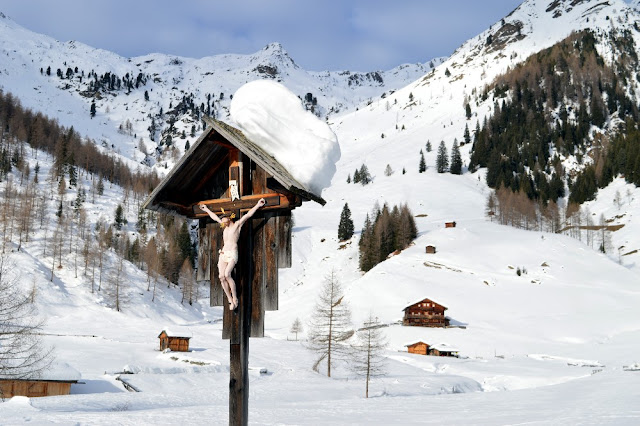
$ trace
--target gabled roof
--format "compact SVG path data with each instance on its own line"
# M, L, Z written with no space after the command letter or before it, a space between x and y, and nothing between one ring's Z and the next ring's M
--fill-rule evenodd
M432 346L427 343L422 341L418 341L413 343L404 345L406 347L414 346L419 344L423 344L427 346Z
M451 346L446 343L439 343L434 345L433 346L432 344L431 349L440 351L441 352L459 352L459 349L456 348Z
M259 146L248 139L240 130L220 121L207 117L203 117L207 127L197 140L162 181L153 191L144 203L143 208L172 214L187 215L191 212L183 208L199 200L191 199L188 189L197 187L201 178L225 156L230 147L235 147L274 178L284 189L307 200L313 200L323 205L327 202L319 196L311 192L294 178L278 161Z
M432 299L426 298L420 300L410 304L404 308L403 307L403 311L409 308L410 307L415 305L419 303L426 302L431 302L443 307L445 310L448 309L448 308L440 303L437 302Z
M192 337L188 336L182 336L176 335L170 331L168 331L167 329L163 329L158 336L159 339L162 335L164 332L167 336L168 337L185 339L189 339Z

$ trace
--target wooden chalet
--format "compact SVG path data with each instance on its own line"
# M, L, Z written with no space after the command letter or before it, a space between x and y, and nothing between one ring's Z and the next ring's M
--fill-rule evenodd
M429 299L425 299L404 308L403 326L410 326L437 327L447 327L449 324L449 320L445 316L445 312L448 308Z
M445 228L455 228L456 226L456 222L454 221L452 222L445 222Z
M435 254L436 252L436 247L431 245L427 245L429 246L426 246L426 253L429 254Z
M422 355L427 355L429 350L430 345L424 342L420 341L417 342L412 344L406 345L404 346L408 348L408 352L410 353Z
M165 351L163 350L170 349L171 351L188 352L189 350L189 341L191 337L182 336L178 336L166 330L162 330L158 337L160 341L160 351Z

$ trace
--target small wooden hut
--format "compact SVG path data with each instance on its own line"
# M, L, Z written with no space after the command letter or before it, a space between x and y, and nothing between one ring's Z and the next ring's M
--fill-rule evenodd
M456 226L456 222L454 221L452 222L445 222L445 228L455 228Z
M65 395L70 394L71 385L77 383L77 380L68 380L70 381L60 380L30 379L0 379L0 397L5 399L15 396L38 397Z
M80 373L65 363L56 363L40 376L31 378L16 378L0 377L0 398L6 399L15 396L38 397L69 395L72 384L77 384L80 378Z
M189 341L191 337L182 336L178 336L165 329L160 333L158 337L160 340L160 351L165 351L163 350L170 349L171 351L188 352L189 350Z
M431 245L427 245L429 246L426 246L426 253L429 254L435 254L436 252L436 247Z
M410 353L422 355L427 355L429 350L430 345L421 341L412 344L406 345L404 346L408 348L408 352Z
M424 299L420 301L404 308L403 326L410 326L437 327L445 327L449 325L449 320L445 316L445 312L448 308L429 299Z
M428 354L433 356L452 357L458 357L459 353L459 350L453 347L452 347L445 343L439 343L441 344L432 345L429 350Z

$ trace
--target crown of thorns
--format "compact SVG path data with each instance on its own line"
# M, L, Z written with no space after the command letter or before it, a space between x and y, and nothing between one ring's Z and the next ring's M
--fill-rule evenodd
M226 212L225 212L224 208L221 208L222 214L223 217L227 217L231 219L234 219L236 216L235 212L233 212L230 214Z

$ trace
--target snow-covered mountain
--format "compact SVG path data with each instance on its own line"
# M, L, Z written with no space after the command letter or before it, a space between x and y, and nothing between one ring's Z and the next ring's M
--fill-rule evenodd
M80 133L136 162L141 161L148 152L147 164L152 165L161 160L164 169L174 164L169 155L155 155L166 150L166 132L169 120L174 122L172 136L180 136L184 130L188 136L172 142L182 154L186 142L195 140L192 129L199 133L201 126L194 109L227 120L230 98L241 85L252 80L265 78L280 81L305 101L307 107L321 117L354 109L385 92L392 92L419 77L441 62L444 58L435 58L424 64L405 64L388 71L357 72L348 70L313 72L301 69L279 43L272 43L253 55L222 55L193 59L156 53L134 58L127 58L74 41L61 42L25 29L4 15L0 13L0 70L2 74L0 89L13 93L25 106L57 118L63 126L72 126ZM89 117L92 101L96 108L95 118ZM100 80L100 89L91 85ZM153 119L155 130L149 131ZM190 108L180 109L186 102ZM165 145L154 153L159 144ZM135 83L128 86L125 80Z
M457 176L435 172L436 151L425 152L428 170L418 174L419 154L428 140L435 148L442 139L450 149L454 139L462 140L464 128L492 115L493 99L482 100L483 91L495 77L575 31L588 28L603 36L612 28L630 29L637 42L638 3L630 6L620 0L527 0L509 15L469 41L432 70L410 66L382 75L384 86L365 73L310 73L300 70L277 43L251 56L226 55L196 60L155 54L129 60L76 43L60 43L23 29L6 18L0 19L2 88L17 95L25 105L44 112L139 163L143 153L132 149L140 137L152 148L148 135L149 119L174 108L193 92L196 105L207 101L206 94L215 95L215 109L224 119L230 94L245 81L271 74L303 98L312 92L338 137L342 153L332 185L323 192L325 207L308 203L295 210L293 268L279 271L280 310L267 313L264 339L251 339L250 421L267 424L415 423L498 424L538 421L542 423L638 423L636 401L640 386L634 373L622 367L639 363L640 335L640 257L640 190L618 178L587 205L591 214L625 226L612 235L615 249L624 246L629 255L603 254L586 242L560 234L517 230L491 222L484 214L488 189L482 170ZM131 422L178 424L187 417L195 424L224 423L228 398L228 343L220 339L222 308L208 308L205 299L191 307L180 304L174 289L164 289L152 303L143 274L131 267L126 270L133 309L117 313L107 307L100 294L89 294L86 278L74 276L72 256L49 282L52 254L43 249L48 235L42 231L16 255L20 270L27 271L24 287L37 286L39 306L48 318L47 341L57 346L57 356L81 371L85 386L74 386L71 397L35 400L14 399L0 405L0 416L14 422L76 421L99 424ZM381 321L390 344L386 353L389 375L372 383L370 401L361 398L364 385L340 365L330 379L312 372L313 356L288 331L296 317L307 323L323 279L332 269L341 278L356 326L372 312ZM348 202L357 230L376 203L408 204L415 216L419 233L414 245L363 274L358 269L358 232L349 242L338 242L337 230L342 208ZM67 66L91 72L150 76L128 96L123 88L95 96L97 116L89 117L90 99L83 96L88 81L56 77L57 67L65 74ZM431 298L449 307L447 313L460 328L432 329L398 326L404 307L423 298ZM164 325L191 334L193 351L187 354L157 352L157 335ZM427 357L407 354L405 345L421 340L431 343L446 342L460 350L463 359ZM95 203L86 202L91 224L112 211L124 194L115 186ZM361 164L367 164L374 181L366 187L346 181ZM113 378L122 370L134 372L128 379L141 393L126 393ZM177 115L179 132L199 123L187 114ZM126 232L134 232L135 208L130 208ZM612 59L603 37L598 47L607 61ZM128 118L132 123L132 131L118 129ZM425 245L437 246L437 254L425 254ZM465 116L465 103L472 105L472 119ZM444 228L444 222L456 220L457 228ZM462 156L468 162L470 146L464 146ZM40 157L44 170L52 166Z

